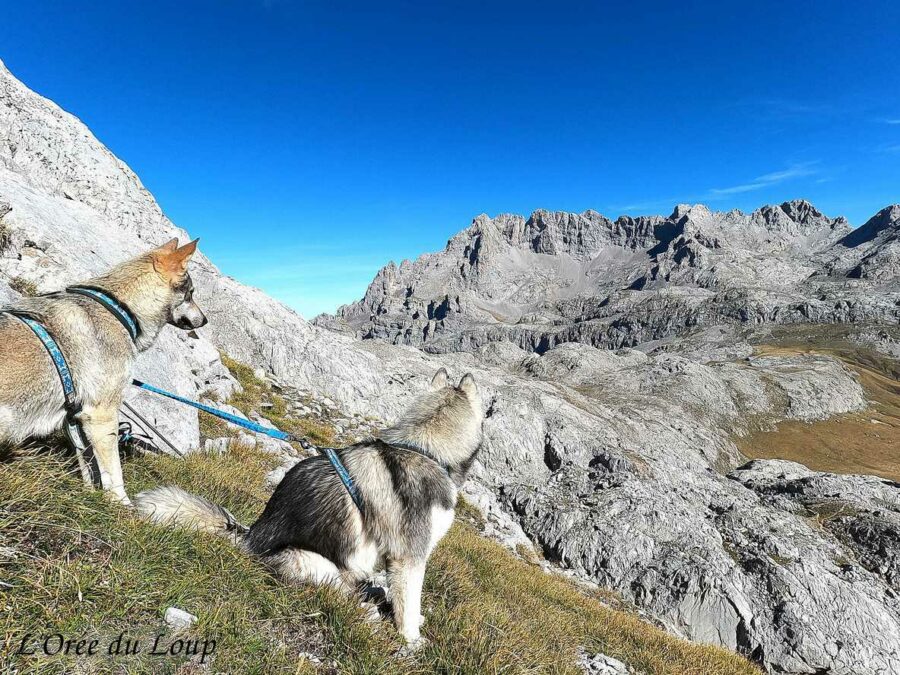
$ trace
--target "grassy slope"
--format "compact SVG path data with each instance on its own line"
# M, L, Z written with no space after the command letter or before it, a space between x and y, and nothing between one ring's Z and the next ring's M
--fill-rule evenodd
M300 653L308 651L325 656L326 671L362 673L576 673L575 656L579 645L614 656L647 673L757 673L747 661L727 651L680 641L626 613L608 608L567 581L547 574L479 535L476 518L462 516L434 554L425 580L426 646L411 658L397 655L401 645L389 624L366 624L354 603L327 590L284 586L223 539L163 529L138 521L129 511L110 504L100 494L85 490L60 452L43 452L12 457L0 463L0 546L16 551L13 558L0 547L0 631L5 637L0 654L0 668L38 669L42 672L218 672L240 673L315 672ZM245 522L251 522L267 500L262 480L274 460L255 450L235 446L225 455L197 453L185 459L145 456L126 461L126 483L131 493L162 483L176 483L228 507ZM12 654L26 631L104 638L102 645L123 631L145 643L145 652L114 664L102 659L23 657ZM201 618L187 636L217 641L214 661L209 671L193 662L147 654L154 636L163 630L162 613L173 604ZM272 394L246 372L239 372L245 385L244 399L234 402L246 406ZM299 428L311 427L307 420L282 420ZM325 437L328 430L311 428Z
M785 341L777 346L763 345L756 347L755 352L762 355L790 355L808 353L824 354L838 358L855 373L871 405L864 411L840 415L818 422L787 421L779 423L774 430L758 431L736 441L742 453L749 458L775 458L796 461L818 471L873 474L900 481L900 410L900 364L869 349L839 342L804 344L797 341Z

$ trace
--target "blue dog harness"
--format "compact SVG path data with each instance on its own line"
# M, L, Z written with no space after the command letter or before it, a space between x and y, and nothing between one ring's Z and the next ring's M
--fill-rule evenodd
M141 331L138 323L135 317L125 304L120 302L107 292L95 287L85 286L71 286L66 289L66 292L84 296L93 299L102 305L113 314L126 330L133 341L137 340Z
M44 346L56 369L63 389L65 416L64 429L78 456L84 460L91 483L97 486L101 485L99 466L92 446L78 417L82 409L78 398L71 371L63 353L58 344L46 327L27 312L14 309L0 310L17 318L32 330ZM107 309L120 321L134 342L140 334L139 325L130 310L106 291L88 286L73 286L66 289L67 292L88 297L103 305Z

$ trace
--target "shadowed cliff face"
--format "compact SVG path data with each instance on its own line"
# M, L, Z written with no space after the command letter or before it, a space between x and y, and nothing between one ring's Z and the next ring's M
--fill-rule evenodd
M142 359L136 376L187 396L227 398L240 390L219 352L248 364L285 390L302 391L331 408L388 422L425 388L437 368L474 373L485 402L484 445L465 494L485 513L485 532L513 548L537 546L552 565L610 588L675 634L740 650L773 672L898 673L900 617L893 534L900 503L897 486L880 478L822 473L777 460L757 460L748 467L733 439L789 419L800 425L866 410L870 403L854 372L829 354L754 354L751 344L775 344L774 331L788 322L801 332L821 329L809 322L843 322L847 340L898 356L896 212L889 209L852 241L846 221L826 217L804 202L792 202L751 213L712 213L704 207L679 207L669 216L609 220L596 213L479 217L441 252L383 268L363 299L324 324L345 329L351 336L311 324L272 299L223 275L201 255L192 269L197 299L211 321L196 336L169 329ZM0 65L0 299L14 301L29 282L42 292L63 287L183 232L168 221L138 179L76 119L28 89ZM187 409L141 396L131 401L186 450L199 443L198 418Z
M527 219L517 216L480 217L449 241L446 250L382 269L361 301L340 308L334 317L322 315L315 323L363 337L416 346L430 352L469 351L491 341L512 341L527 350L541 352L564 342L577 341L603 348L618 348L685 334L695 327L721 324L866 323L897 323L900 310L900 206L887 207L855 231L844 218L829 218L806 201L794 201L744 214L738 211L714 212L701 205L676 207L671 215L611 220L591 210L582 214L537 211ZM430 310L442 306L440 315Z

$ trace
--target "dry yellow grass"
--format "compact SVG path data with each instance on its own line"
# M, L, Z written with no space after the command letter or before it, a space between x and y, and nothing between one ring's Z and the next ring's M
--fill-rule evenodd
M763 355L793 355L809 353L826 354L840 359L856 373L871 405L864 411L836 416L826 420L814 422L787 421L779 423L774 431L759 431L737 440L740 451L749 458L784 459L799 462L815 470L839 473L866 473L900 481L900 365L867 349L847 347L811 347L800 345L775 346L765 345L756 348L756 353Z

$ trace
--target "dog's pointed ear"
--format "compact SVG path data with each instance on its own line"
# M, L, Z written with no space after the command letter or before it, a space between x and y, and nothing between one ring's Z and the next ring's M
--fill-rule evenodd
M175 251L178 245L178 238L174 238L160 246L154 251L163 254L169 254Z
M466 373L461 379L459 383L458 388L470 396L476 396L478 393L478 388L474 376L470 373Z
M199 240L198 238L181 247L174 251L171 255L173 265L182 272L186 270L189 261L196 251Z
M181 247L170 251L166 250L158 250L153 252L153 261L154 267L159 273L175 277L181 275L186 271L188 263L191 257L196 251L199 239L197 239ZM171 242L165 245L168 247Z
M449 381L448 373L446 369L442 367L436 372L431 381L431 387L436 390L447 386Z

